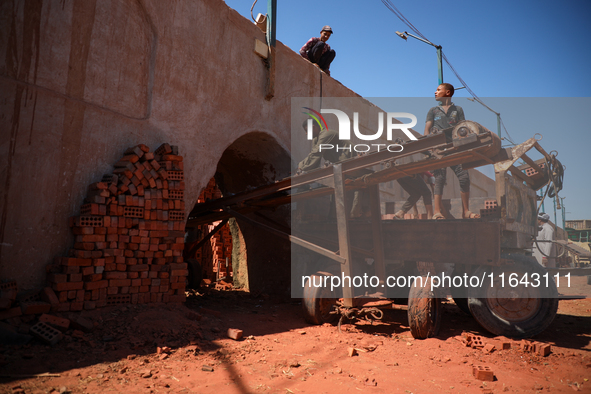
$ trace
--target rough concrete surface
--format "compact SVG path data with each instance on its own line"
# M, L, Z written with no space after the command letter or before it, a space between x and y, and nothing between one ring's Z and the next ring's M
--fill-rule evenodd
M265 62L253 52L255 38L264 42L264 33L220 0L132 1L13 0L0 3L0 253L0 278L16 279L21 289L42 287L45 275L44 266L65 252L74 240L66 223L68 217L78 214L88 185L99 180L128 147L142 143L154 148L165 141L178 146L185 161L187 214L194 205L201 190L217 172L225 188L222 192L233 192L287 176L292 166L290 128L302 120L290 119L291 97L342 97L359 96L277 41L275 64L275 94L271 100L265 100L268 72ZM249 261L256 261L262 267L252 269L262 273L265 264L274 263L286 244L276 243L277 249L263 247L267 240L252 234L244 234ZM309 148L304 140L294 159ZM367 111L375 111L376 107L367 102Z

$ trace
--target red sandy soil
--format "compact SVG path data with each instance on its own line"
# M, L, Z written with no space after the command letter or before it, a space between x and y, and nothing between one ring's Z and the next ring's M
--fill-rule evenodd
M460 311L451 301L446 302L441 333L435 338L415 341L409 331L406 312L401 310L388 311L381 323L344 324L342 334L333 325L313 326L305 323L298 300L280 301L239 291L212 291L207 294L191 294L185 305L130 305L109 307L82 313L94 322L96 328L90 333L68 331L63 340L53 347L34 341L21 347L9 346L0 347L0 393L7 393L276 393L481 393L524 392L555 393L579 391L591 393L591 299L561 301L558 315L550 327L532 340L552 344L552 353L547 357L521 352L518 341L512 341L512 349L487 352L467 347L459 340L463 332L473 333L499 348L502 340L487 333L469 316ZM479 381L472 375L472 368L479 365L489 367L494 373L495 381ZM244 330L244 338L237 342L226 336L228 327ZM357 356L348 357L348 348L359 348ZM32 376L45 373L52 376Z

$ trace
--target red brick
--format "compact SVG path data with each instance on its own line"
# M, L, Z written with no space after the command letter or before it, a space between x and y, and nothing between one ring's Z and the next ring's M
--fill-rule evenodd
M474 366L473 369L473 374L476 379L484 381L494 381L494 373L489 367L485 366Z
M80 273L80 269L81 270L79 266L61 266L61 270L63 274L67 274Z
M53 311L57 311L59 304L59 300L57 296L53 290L49 287L45 287L41 292L40 295L42 300L50 304L51 306L51 310Z
M56 283L52 284L52 289L56 291L60 291L75 290L81 289L85 286L83 282L67 282L65 283Z
M113 280L109 280L109 287L117 287L130 286L131 284L131 280L129 279L111 279Z
M69 328L70 324L70 320L52 315L44 314L39 317L39 321L47 324L63 332L67 331Z
M106 279L110 280L113 279L127 279L127 273L125 272L116 271L112 272L108 272L104 273L105 280Z
M87 243L104 242L105 240L105 235L102 235L95 234L91 235L80 235L76 236L76 242L83 243Z
M65 266L88 266L92 265L92 259L80 258L65 257L61 258L61 264Z
M482 349L483 352L487 353L491 353L495 351L496 349L495 345L488 343L490 344L486 344Z
M520 350L524 352L533 352L535 349L534 344L531 342L533 341L523 339L520 343Z
M83 277L82 273L77 273L73 274L69 274L68 277L68 282L81 282L83 278Z
M109 284L110 283L106 280L102 280L100 281L92 282L88 282L84 283L84 289L88 291L105 288L107 288Z
M94 268L93 266L90 266L82 268L81 273L84 277L84 275L89 275L94 273Z
M22 314L22 310L21 307L15 307L8 309L4 310L0 310L0 320L4 320L23 315Z
M50 312L51 308L51 304L46 302L38 301L33 301L31 302L27 302L21 303L22 314L27 315L41 314Z
M82 288L82 290L78 290L76 291L76 295L75 302L83 302L85 299L85 292Z
M243 335L243 331L239 329L235 329L231 328L227 330L227 336L230 338L234 340L238 340L242 339Z
M94 227L73 227L72 230L74 235L89 235L94 234Z
M540 356L544 357L548 356L551 352L551 346L550 344L536 343L536 353Z
M67 275L66 274L50 273L47 277L48 281L52 283L64 283L68 281Z

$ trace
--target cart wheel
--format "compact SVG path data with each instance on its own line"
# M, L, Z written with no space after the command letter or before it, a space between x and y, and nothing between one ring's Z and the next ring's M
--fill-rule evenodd
M408 316L409 324L412 336L417 339L424 339L435 336L438 334L440 328L442 311L441 299L437 297L434 291L431 291L431 277L425 276L414 282L410 290L408 304Z
M338 289L331 291L330 287L315 287L311 282L320 284L321 278L323 281L325 276L333 276L333 274L319 271L315 274L311 275L311 279L306 282L303 292L303 298L302 302L305 319L308 322L313 324L334 323L338 320L339 315L330 313L334 308L335 303L341 296L342 290Z
M192 259L188 259L186 260L188 272L187 281L187 288L197 289L200 287L203 277L202 268L198 260Z
M546 279L542 276L547 273L534 259L528 256L511 254L501 257L513 261L513 265L500 267L481 266L472 274L480 278L485 277L485 284L481 287L469 287L468 305L473 316L482 327L493 334L516 338L527 338L543 332L551 323L556 315L558 306L557 290L551 275L548 275L548 287L546 287ZM535 273L539 275L541 285L533 287L532 278L536 277ZM509 278L511 274L519 280L510 283ZM504 271L504 287L500 276ZM530 286L523 280L524 276L529 280ZM491 287L490 278L492 272L493 280Z

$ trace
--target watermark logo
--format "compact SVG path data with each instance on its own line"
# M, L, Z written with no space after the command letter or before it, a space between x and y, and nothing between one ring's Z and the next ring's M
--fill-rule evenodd
M306 107L302 107L305 109L310 111L312 112L302 112L305 114L311 117L308 121L307 136L308 140L312 140L313 138L313 127L311 123L312 119L317 123L320 128L320 130L328 129L327 124L324 118L319 112L312 109L313 108Z
M382 137L384 130L384 117L386 120L386 138L389 142L393 140L393 130L401 130L410 140L417 140L416 136L409 130L413 127L417 125L417 117L411 113L399 112L378 113L378 130L373 134L362 134L359 129L359 112L353 112L353 131L355 136L361 140L366 141L371 141L376 140ZM339 130L338 131L340 140L351 140L351 122L349 117L345 112L335 109L322 109L318 112L308 107L302 107L312 112L303 112L314 119L321 129L328 128L327 123L322 114L333 114L337 117ZM409 123L393 123L396 118L406 118L412 121ZM308 140L312 139L311 125L309 122L308 127Z
M351 128L356 138L360 140L365 141L374 141L380 139L385 131L387 140L391 142L394 138L393 134L394 130L399 130L405 134L410 140L417 140L417 137L409 130L417 124L417 117L410 113L398 112L378 113L378 130L372 134L362 134L359 127L359 112L353 112L353 123L345 112L335 109L322 109L318 112L308 107L301 107L311 112L302 112L310 117L307 123L307 139L311 141L314 137L313 126L314 121L319 126L320 130L328 130L327 122L321 114L332 114L336 116L338 121L338 139L341 141L351 141ZM399 144L356 144L351 147L347 147L346 150L353 150L359 153L365 153L375 148L378 152L384 148L391 152L401 152L404 148ZM333 149L342 150L344 148L330 144L320 144L319 150ZM405 118L410 119L410 123L393 123L399 118Z

